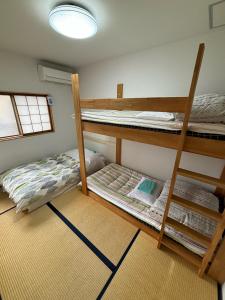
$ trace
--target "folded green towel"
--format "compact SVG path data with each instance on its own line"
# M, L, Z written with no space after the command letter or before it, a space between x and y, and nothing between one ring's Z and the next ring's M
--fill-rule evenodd
M149 179L145 179L138 187L138 191L139 190L145 193L149 194L153 194L154 191L157 185L157 183Z

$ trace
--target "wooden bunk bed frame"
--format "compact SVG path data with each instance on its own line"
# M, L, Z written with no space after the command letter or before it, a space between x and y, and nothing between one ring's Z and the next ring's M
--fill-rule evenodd
M190 88L189 95L185 97L142 98L123 98L123 84L117 84L117 98L113 99L80 99L79 82L79 78L78 74L72 74L72 85L75 115L75 120L80 161L80 169L82 185L82 192L91 197L153 237L158 240L158 247L165 246L183 257L197 267L199 276L203 276L209 268L209 265L212 261L222 237L223 232L225 228L225 211L221 214L213 211L191 202L173 195L174 187L177 175L184 176L216 186L215 194L220 197L224 197L225 183L225 170L219 179L179 168L182 152L184 151L221 159L225 159L225 141L208 139L209 138L187 136L188 123L191 111L200 70L205 48L204 44L200 44L197 56ZM123 210L112 204L95 193L88 190L86 177L84 145L83 131L91 132L116 137L116 163L121 165L122 139L123 139L160 146L177 150L168 198L165 209L161 231L159 233ZM96 123L82 120L81 115L81 109L125 110L144 111L179 112L184 114L183 126L180 134L176 134L151 131L139 128L128 128L116 125L108 125L100 123ZM212 240L184 225L168 217L169 208L172 201L180 205L217 221L217 228ZM188 235L200 243L207 247L207 251L203 258L188 250L178 243L164 235L164 229L166 224L173 227L179 231Z

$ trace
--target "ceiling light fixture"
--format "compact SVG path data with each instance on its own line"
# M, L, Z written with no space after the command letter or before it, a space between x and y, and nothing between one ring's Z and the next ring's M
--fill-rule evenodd
M97 30L97 25L96 20L90 12L85 9L78 6L73 5L69 5L60 5L56 7L50 12L49 17L49 23L52 28L57 32L61 34L70 38L80 39L84 39L92 36L96 34Z

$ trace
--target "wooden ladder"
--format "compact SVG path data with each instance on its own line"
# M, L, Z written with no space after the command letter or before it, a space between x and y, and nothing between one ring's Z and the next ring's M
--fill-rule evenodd
M177 175L191 178L199 181L213 185L221 189L225 189L225 184L222 178L220 179L215 178L180 168L180 163L182 154L184 147L186 135L194 97L198 79L205 48L204 44L200 44L194 70L189 95L189 100L187 103L180 139L175 161L168 197L165 209L160 233L158 243L158 248L160 248L162 244L190 261L198 267L198 274L202 277L205 272L217 246L221 239L225 226L225 212L221 214L187 200L174 195L174 189ZM172 202L176 203L186 208L217 221L217 226L214 235L211 239L185 225L178 222L168 216L170 206ZM206 247L207 251L202 259L198 256L165 236L165 228L166 224L178 231L187 235L197 242Z

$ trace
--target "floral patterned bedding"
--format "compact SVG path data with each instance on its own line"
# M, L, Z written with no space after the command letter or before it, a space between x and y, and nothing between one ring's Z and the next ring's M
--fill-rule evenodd
M80 174L79 176L80 166L79 161L65 154L61 154L56 156L51 157L38 161L29 164L25 164L5 172L0 175L0 184L6 192L8 192L9 196L16 204L17 212L26 210L30 211L42 205L52 199L53 194L55 196L77 184L80 180Z

